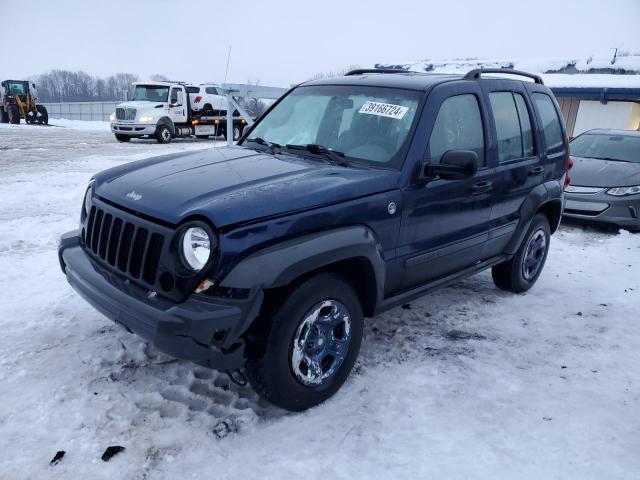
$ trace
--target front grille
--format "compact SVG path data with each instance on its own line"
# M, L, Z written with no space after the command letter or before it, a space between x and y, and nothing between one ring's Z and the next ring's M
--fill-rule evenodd
M123 273L132 278L153 286L157 281L159 263L165 239L164 235L140 224L116 211L92 205L83 235L83 240L85 248L98 258Z
M119 120L130 121L134 121L136 116L137 112L135 108L125 108L120 107L116 108L116 119Z

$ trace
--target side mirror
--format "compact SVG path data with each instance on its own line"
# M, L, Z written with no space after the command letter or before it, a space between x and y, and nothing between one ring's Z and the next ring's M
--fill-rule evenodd
M477 173L478 167L478 156L474 151L468 150L449 150L443 154L439 164L424 163L420 175L420 179L425 180L433 178L437 176L445 180L459 180L472 177Z

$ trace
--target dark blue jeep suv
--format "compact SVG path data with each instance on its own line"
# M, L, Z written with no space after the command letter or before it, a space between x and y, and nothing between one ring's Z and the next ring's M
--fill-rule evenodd
M58 252L62 268L73 288L102 313L171 355L230 373L237 381L247 377L257 392L278 406L299 411L324 401L340 388L356 362L363 331L363 320L433 289L491 267L497 287L520 293L532 287L543 269L552 234L561 219L568 157L566 132L556 100L539 77L524 72L475 70L464 76L357 70L343 77L307 82L292 89L249 129L235 147L169 155L126 164L97 174L91 181L82 206L79 230L63 235ZM488 75L494 72L529 78L516 80Z

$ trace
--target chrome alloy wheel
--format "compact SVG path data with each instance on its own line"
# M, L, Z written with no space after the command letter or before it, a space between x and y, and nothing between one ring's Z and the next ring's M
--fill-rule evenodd
M167 128L166 128L162 130L161 135L164 141L166 142L170 140L171 138L171 133L169 129Z
M533 234L528 242L522 264L522 276L528 281L534 278L540 270L544 260L547 244L546 236L544 231L540 229Z
M294 336L291 355L291 367L298 381L307 386L318 386L335 374L348 354L351 338L351 321L349 313L345 305L336 300L329 299L321 301L312 307L305 315Z

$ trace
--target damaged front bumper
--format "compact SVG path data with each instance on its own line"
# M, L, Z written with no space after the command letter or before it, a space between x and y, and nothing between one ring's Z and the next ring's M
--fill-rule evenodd
M238 300L194 294L182 303L176 303L158 295L105 268L86 254L80 244L79 231L74 231L66 234L61 238L58 251L61 268L66 275L69 283L83 298L104 315L134 333L149 341L160 350L174 357L190 361L203 366L220 370L236 370L245 364L244 341L240 336L258 314L263 296L262 290L254 291L245 299Z

